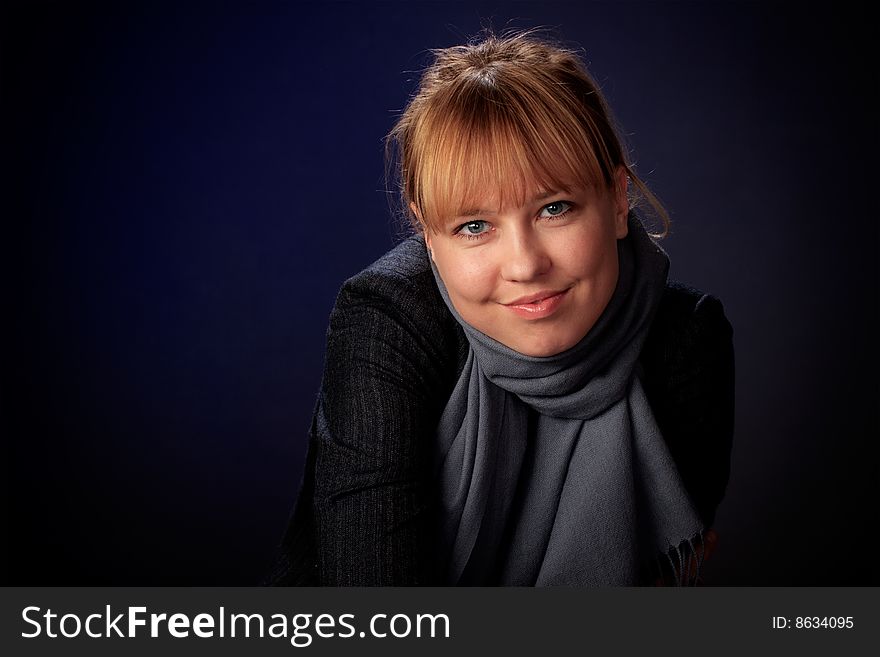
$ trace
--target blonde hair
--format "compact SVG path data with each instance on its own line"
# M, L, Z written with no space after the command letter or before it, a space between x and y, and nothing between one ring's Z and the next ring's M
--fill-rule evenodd
M497 189L501 195L499 202L522 205L537 183L543 190L566 190L585 185L600 185L607 190L615 189L617 168L622 166L631 182L629 189L631 207L642 198L648 202L667 233L670 218L660 202L634 172L606 101L576 53L539 37L532 30L496 36L491 33L466 45L434 50L434 62L423 72L418 88L386 140L386 161L390 172L396 164L402 212L417 231L427 227L436 232L443 221L469 207L481 207L487 189Z

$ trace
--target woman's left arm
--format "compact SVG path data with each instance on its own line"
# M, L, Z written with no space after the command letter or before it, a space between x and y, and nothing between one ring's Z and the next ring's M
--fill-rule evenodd
M716 511L725 494L730 474L730 461L734 429L735 391L735 367L733 343L733 330L718 299L705 294L696 305L693 316L693 350L688 362L687 374L678 387L682 412L691 420L682 432L688 444L681 454L673 454L684 471L685 483L694 489L695 502L707 528L713 525Z
M717 508L724 496L728 484L734 425L734 364L733 331L719 299L680 285L671 285L667 290L664 306L656 321L659 325L646 346L646 387L661 431L706 528L713 526Z

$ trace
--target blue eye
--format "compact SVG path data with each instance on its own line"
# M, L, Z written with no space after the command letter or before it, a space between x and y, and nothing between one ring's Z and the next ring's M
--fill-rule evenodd
M564 201L556 201L543 207L540 216L544 218L552 218L561 216L567 213L572 207L571 203Z
M488 229L488 222L481 220L473 220L460 225L456 232L461 235L467 237L475 237L485 233Z

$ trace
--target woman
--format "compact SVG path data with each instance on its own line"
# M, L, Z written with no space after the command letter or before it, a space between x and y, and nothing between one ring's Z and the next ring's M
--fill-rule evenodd
M603 97L575 54L525 33L439 51L388 140L397 157L403 205L413 224L413 235L343 286L330 318L324 377L313 420L305 478L271 583L345 585L454 584L505 585L625 585L666 582L693 583L714 536L710 527L727 483L733 412L733 360L730 329L719 300L667 280L668 259L646 232L631 206L641 197L666 224L666 214L628 162Z

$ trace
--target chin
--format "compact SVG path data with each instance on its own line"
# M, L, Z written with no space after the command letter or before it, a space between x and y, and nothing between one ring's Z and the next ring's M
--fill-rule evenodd
M511 348L527 356L534 357L549 357L560 353L572 347L575 343L569 343L569 341L557 339L547 339L543 340L534 340L526 342Z

